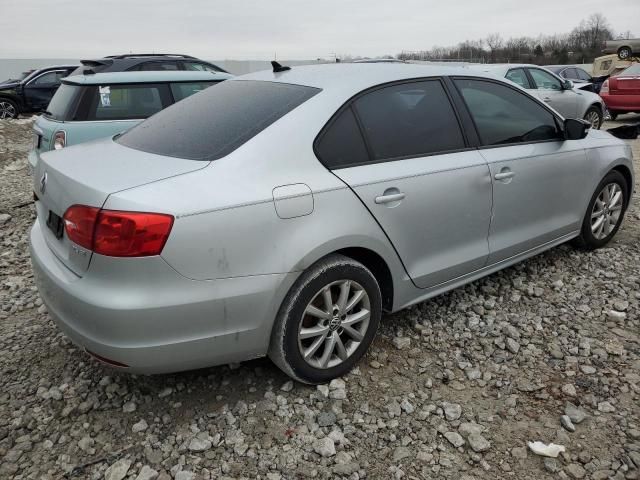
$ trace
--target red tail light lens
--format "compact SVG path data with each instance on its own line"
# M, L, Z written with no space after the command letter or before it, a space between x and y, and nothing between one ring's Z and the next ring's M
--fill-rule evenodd
M74 205L68 209L64 216L65 230L70 240L77 244L102 255L118 257L138 257L160 255L172 228L173 216L165 214L104 210L81 205Z
M607 80L605 80L601 87L600 93L609 93L609 81Z

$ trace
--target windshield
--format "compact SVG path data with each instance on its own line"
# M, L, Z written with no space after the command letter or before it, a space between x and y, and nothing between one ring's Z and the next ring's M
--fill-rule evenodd
M640 75L640 64L634 64L621 72L615 76L617 76Z
M227 155L279 119L318 93L320 89L304 86L262 81L225 81L177 103L148 119L119 137L116 141L130 148L161 155L197 160L210 161Z

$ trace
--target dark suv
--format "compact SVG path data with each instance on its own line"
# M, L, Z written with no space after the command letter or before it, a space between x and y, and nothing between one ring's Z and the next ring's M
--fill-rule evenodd
M126 71L173 71L177 70L198 71L208 71L216 73L228 73L227 71L213 64L188 55L174 54L127 54L123 55L109 56L103 58L90 60L81 60L82 66L76 69L72 74L117 72Z
M21 113L39 112L44 110L59 87L61 79L68 76L78 65L64 65L62 66L54 66L38 69L24 74L22 78L6 80L0 84L0 119L15 118Z

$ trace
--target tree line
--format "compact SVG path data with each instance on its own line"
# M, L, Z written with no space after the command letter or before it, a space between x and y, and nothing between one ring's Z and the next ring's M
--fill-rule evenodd
M542 35L536 38L523 36L505 39L498 33L493 33L482 39L464 41L455 46L445 47L435 46L429 50L417 51L404 51L397 55L397 59L408 60L455 61L483 63L533 63L541 65L562 64L592 63L595 58L602 55L601 51L604 41L616 38L633 38L630 31L615 34L604 15L597 13L581 21L579 25L566 34Z

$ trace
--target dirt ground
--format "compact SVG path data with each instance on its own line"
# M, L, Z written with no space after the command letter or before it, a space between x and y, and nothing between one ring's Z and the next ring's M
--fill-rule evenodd
M640 201L636 195L616 239L604 249L585 253L566 244L508 269L401 312L385 316L374 346L353 373L327 386L313 387L293 383L267 359L171 375L139 376L116 372L90 359L59 332L49 318L35 288L29 262L27 232L34 219L26 155L30 147L32 120L0 121L0 479L82 479L235 479L362 478L543 479L550 478L637 479L640 475ZM562 444L567 450L554 460L535 455L527 447L528 440ZM640 115L626 115L603 127L640 121ZM640 172L640 140L633 141L636 170Z

